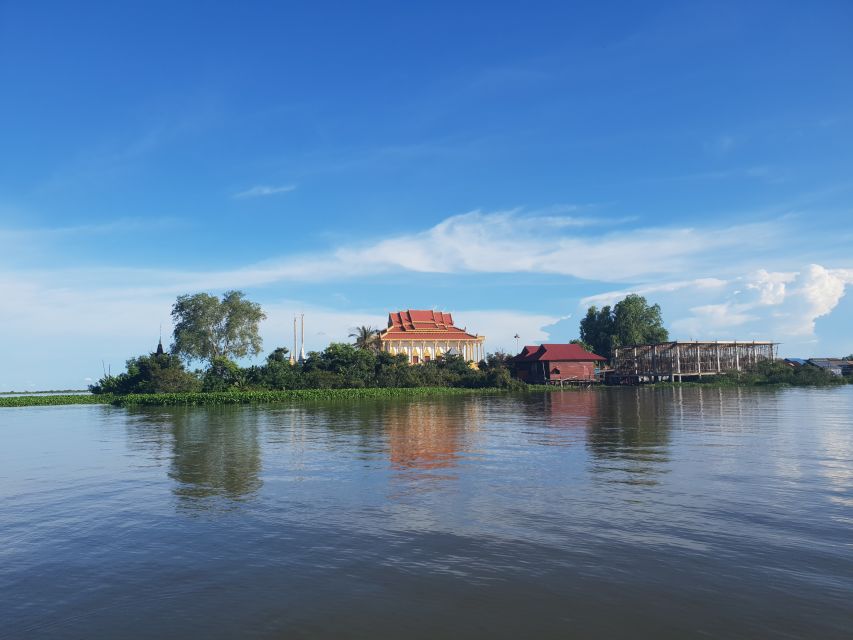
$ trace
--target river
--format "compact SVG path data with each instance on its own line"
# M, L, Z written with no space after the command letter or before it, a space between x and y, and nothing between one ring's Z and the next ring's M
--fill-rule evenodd
M539 638L594 637L627 638L850 638L853 627L853 386L834 389L608 389L540 394L204 408L123 409L104 405L0 409L0 638L9 638Z

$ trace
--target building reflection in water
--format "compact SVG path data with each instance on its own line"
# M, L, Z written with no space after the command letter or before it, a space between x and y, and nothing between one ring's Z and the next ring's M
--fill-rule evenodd
M390 408L382 415L392 469L432 470L448 469L457 465L460 457L472 446L472 435L481 429L482 417L480 403L470 399L460 402L438 402L434 401L402 404Z
M668 470L670 438L673 404L669 394L660 390L637 388L602 389L598 415L591 421L587 436L587 446L592 455L593 471L603 473L608 481L633 484L657 484L660 475Z
M529 431L528 438L536 444L551 446L573 446L585 443L587 430L598 417L601 395L596 389L575 391L553 392L531 397L523 405L523 415L527 425L520 425ZM529 428L541 425L542 428Z
M171 448L171 462L168 474L175 482L173 491L185 507L209 508L205 499L217 496L237 500L253 495L261 486L261 452L257 412L240 407L191 407L151 410L141 409L133 410L129 424L131 439L138 446L157 450L157 455L161 457L163 448L167 446Z

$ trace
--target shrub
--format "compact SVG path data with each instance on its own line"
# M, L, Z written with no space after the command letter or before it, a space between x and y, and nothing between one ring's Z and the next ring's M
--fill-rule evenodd
M199 391L201 383L196 375L187 371L179 356L163 353L152 353L127 360L126 372L114 376L106 375L88 389L94 394L170 393Z

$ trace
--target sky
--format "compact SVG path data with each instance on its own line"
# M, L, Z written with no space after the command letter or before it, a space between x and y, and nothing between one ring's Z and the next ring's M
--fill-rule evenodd
M386 326L388 311L417 308L451 311L458 324L486 337L486 351L514 350L516 332L524 343L572 340L588 305L611 304L633 291L660 305L672 339L778 340L782 356L843 356L853 351L853 8L851 2L446 2L9 2L0 2L0 390L83 388L106 371L120 372L127 358L154 350L161 330L169 343L171 305L180 294L240 289L264 307L264 353L291 342L293 313L305 313L307 350L344 340L356 325Z

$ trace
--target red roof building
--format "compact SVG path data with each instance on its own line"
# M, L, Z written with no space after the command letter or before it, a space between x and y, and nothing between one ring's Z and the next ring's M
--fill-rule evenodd
M395 354L404 353L408 358L410 363L415 364L429 361L449 352L460 355L469 361L479 361L484 356L483 347L485 337L468 332L455 326L451 314L439 311L425 310L407 310L389 313L388 327L380 332L379 337L382 350Z
M607 359L587 351L577 344L543 344L538 346L525 346L519 354L513 358L513 365L516 376L523 381L533 384L562 384L566 382L593 382L597 380L596 371L598 365Z

